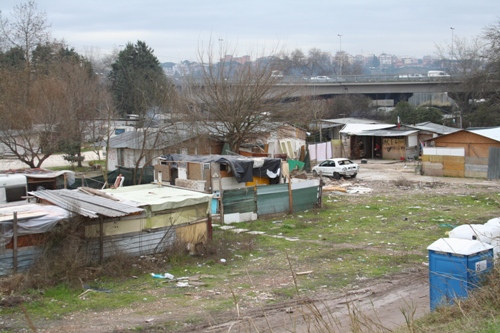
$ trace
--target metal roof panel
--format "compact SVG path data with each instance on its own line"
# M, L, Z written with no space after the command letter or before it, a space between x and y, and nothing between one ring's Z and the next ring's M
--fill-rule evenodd
M105 198L82 193L77 190L45 190L43 191L38 191L30 192L30 194L38 198L49 201L55 205L80 215L92 218L96 218L100 216L113 217L119 217L137 213L143 212L143 209Z

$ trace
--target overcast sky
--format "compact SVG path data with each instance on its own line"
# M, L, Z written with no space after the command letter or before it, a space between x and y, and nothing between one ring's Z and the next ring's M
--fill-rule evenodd
M129 42L143 41L153 49L160 62L189 60L196 61L198 51L205 48L211 39L215 47L228 47L235 56L250 55L261 55L262 51L269 53L276 48L291 51L298 48L307 53L312 47L334 54L341 49L351 54L376 54L387 53L403 56L413 56L436 55L436 45L449 46L453 35L459 38L470 38L481 35L485 26L496 24L500 21L500 0L435 0L407 1L385 0L258 0L249 1L231 0L137 0L37 0L38 8L45 11L50 24L53 38L63 39L78 52L83 54L91 49L105 55ZM0 0L0 8L3 17L10 18L14 6L28 1Z

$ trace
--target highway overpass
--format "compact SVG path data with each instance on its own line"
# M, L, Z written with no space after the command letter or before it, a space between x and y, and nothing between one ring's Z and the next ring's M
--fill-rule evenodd
M448 92L453 86L461 83L461 80L450 78L429 78L425 77L416 79L403 79L393 76L345 76L345 77L321 81L292 77L283 77L278 84L283 86L296 85L296 89L292 97L317 96L321 96L325 98L332 97L336 95L355 94L363 94L375 100L380 99L393 99L396 103L401 100L408 100L415 93L429 93L427 94Z
M436 78L432 77L402 78L400 76L388 75L361 75L359 76L345 76L334 78L320 79L322 80L301 77L287 76L276 78L276 88L282 87L287 89L293 86L291 90L290 99L301 98L308 96L323 98L330 98L338 95L357 94L361 94L367 96L373 100L393 100L395 105L400 101L406 101L416 93L433 94L453 91L453 87L461 83L461 80L453 77ZM203 84L202 78L189 82L201 88ZM237 80L233 83L239 84Z

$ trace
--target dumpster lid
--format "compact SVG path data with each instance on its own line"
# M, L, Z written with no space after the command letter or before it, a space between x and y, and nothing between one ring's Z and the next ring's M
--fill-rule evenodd
M443 252L462 255L469 255L481 252L487 250L493 249L492 245L476 240L471 240L455 238L441 238L433 243L426 248L429 250Z

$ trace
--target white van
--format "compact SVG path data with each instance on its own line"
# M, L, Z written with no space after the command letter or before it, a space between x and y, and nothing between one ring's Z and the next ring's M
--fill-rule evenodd
M273 70L271 74L271 78L272 77L282 78L283 77L283 73L281 71L277 70Z
M450 76L449 74L444 71L440 71L434 70L432 71L428 71L427 76L430 78L449 78Z

